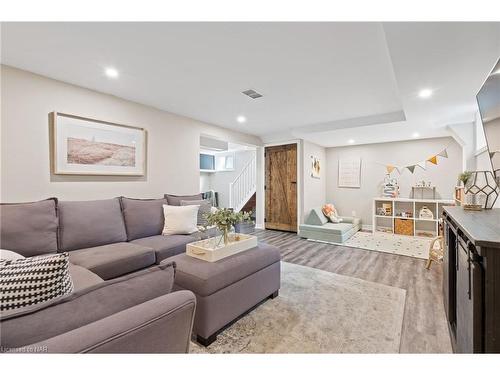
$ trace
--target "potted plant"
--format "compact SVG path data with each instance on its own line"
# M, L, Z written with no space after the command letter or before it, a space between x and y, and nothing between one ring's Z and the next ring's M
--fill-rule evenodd
M221 208L214 212L212 212L206 215L207 223L210 226L215 225L218 230L222 232L222 237L224 240L224 244L227 245L229 241L229 233L233 226L239 223L247 221L251 221L251 212L235 212L231 209L225 208Z
M468 180L471 177L472 173L473 172L467 171L462 172L464 173L459 174L458 178L459 184L462 187L464 187L466 184Z
M246 234L253 233L255 230L255 218L253 210L248 212L244 212L245 216L245 218L240 222L235 224L235 232L238 233Z

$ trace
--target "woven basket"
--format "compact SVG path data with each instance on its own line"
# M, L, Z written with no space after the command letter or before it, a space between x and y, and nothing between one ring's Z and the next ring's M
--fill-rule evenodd
M396 218L394 227L395 229L395 234L399 234L413 236L414 234L413 220L409 219L404 219Z

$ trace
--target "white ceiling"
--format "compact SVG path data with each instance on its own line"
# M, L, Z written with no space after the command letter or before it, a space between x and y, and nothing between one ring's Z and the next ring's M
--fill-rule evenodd
M300 137L325 146L345 145L350 138L358 144L408 139L417 130L422 137L447 134L446 126L453 123L472 121L476 110L475 95L500 54L500 23L62 23L2 23L2 63L225 127L261 136L265 140L292 137ZM117 68L121 76L114 81L105 77L102 70L109 66ZM417 92L424 87L435 89L434 97L426 100L417 98ZM240 93L247 89L254 89L265 96L254 100ZM245 115L249 121L243 125L236 122L237 115Z

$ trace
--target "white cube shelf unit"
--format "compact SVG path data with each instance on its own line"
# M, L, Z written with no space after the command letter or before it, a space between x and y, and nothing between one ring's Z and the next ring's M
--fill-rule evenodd
M413 236L434 237L438 235L439 225L439 218L441 217L444 206L456 205L454 200L438 199L423 199L401 198L389 198L379 197L373 199L373 208L372 229L373 233L378 231L382 232L391 233L395 233L395 223L396 219L403 219L411 221L413 225ZM419 218L420 210L425 206L433 213L433 218ZM378 213L384 206L391 209L383 215Z

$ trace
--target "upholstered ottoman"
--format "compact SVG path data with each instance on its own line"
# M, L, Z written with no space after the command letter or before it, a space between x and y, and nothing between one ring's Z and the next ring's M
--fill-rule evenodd
M174 290L188 289L196 294L197 303L193 331L199 343L206 346L215 341L219 332L249 310L265 299L277 297L280 286L280 253L276 247L260 242L257 247L220 260L212 263L181 254L167 259L176 263L176 272Z

